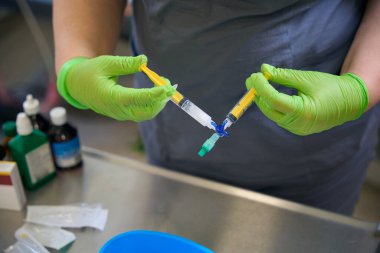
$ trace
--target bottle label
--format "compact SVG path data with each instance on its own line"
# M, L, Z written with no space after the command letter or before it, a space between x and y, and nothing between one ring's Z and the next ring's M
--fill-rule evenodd
M55 158L56 163L59 167L64 168L71 167L77 165L81 160L81 155L79 139L78 137L75 138L65 142L57 142L52 144L52 147Z
M26 154L26 159L27 165L29 169L29 173L31 178L31 182L34 184L35 183L46 176L54 172L55 170L50 150L49 145L50 144L46 143L41 146L37 148Z

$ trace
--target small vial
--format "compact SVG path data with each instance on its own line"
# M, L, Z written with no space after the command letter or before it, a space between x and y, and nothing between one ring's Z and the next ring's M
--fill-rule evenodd
M82 164L82 159L80 147L79 137L76 128L67 123L67 116L65 108L61 107L57 107L50 110L50 115L52 126L49 131L49 139L50 141L56 168L60 170L68 170L80 167Z
M23 108L25 113L26 113L29 118L34 129L40 130L46 134L48 134L48 133L50 126L49 121L44 117L40 114L40 112L39 101L29 94L30 95L27 95L26 99L23 104Z

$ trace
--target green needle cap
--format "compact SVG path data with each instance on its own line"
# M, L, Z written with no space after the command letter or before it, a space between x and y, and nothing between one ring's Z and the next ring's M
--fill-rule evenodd
M201 150L198 152L198 155L202 157L209 151L204 147L202 146Z
M211 136L211 137L204 142L201 149L198 153L199 156L203 157L206 153L211 151L214 146L216 142L219 138L219 135L215 133Z

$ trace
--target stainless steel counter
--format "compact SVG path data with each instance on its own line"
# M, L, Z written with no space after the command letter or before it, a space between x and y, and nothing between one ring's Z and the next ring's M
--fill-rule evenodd
M126 231L140 229L163 231L185 237L206 246L218 253L279 253L317 252L374 253L378 249L380 240L374 236L377 224L364 222L260 194L221 184L161 169L128 159L88 148L84 148L84 169L60 173L58 177L39 190L27 194L28 204L54 205L69 204L77 202L100 203L109 210L108 222L103 232L88 228L70 231L75 232L77 239L68 252L73 253L97 252L103 244L113 236ZM0 210L0 251L14 242L14 232L22 223L26 213Z

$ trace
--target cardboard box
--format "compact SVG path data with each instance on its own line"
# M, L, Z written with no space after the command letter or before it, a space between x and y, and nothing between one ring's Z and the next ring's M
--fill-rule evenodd
M25 194L19 173L17 166L15 162L4 161L0 161L0 209L18 210L22 210L26 203L26 199Z

